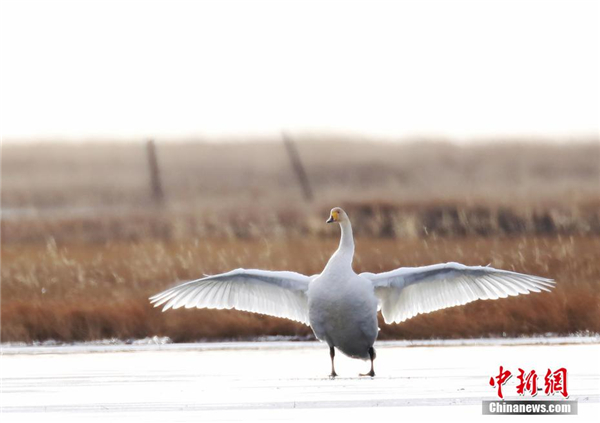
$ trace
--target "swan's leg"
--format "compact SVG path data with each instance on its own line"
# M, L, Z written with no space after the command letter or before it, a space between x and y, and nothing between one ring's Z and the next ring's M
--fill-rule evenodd
M374 360L376 357L376 353L373 347L370 347L368 353L369 351L369 354L371 362L371 368L369 373L364 374L360 374L360 376L368 376L373 377L375 376L374 367L374 363L373 365Z
M330 347L331 367L331 372L330 377L333 378L337 376L337 375L334 368L334 364L335 350L333 346Z

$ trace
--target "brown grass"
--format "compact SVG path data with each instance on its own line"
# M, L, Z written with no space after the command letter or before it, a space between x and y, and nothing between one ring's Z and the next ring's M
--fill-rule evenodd
M144 209L112 209L72 215L69 210L3 219L1 226L4 244L44 242L49 239L69 243L103 243L117 241L136 242L145 239L185 242L191 238L228 238L245 239L276 238L282 236L302 237L307 236L330 237L323 221L329 210L323 207L288 209L284 206L259 212L250 205L250 209L219 211L180 211L151 207ZM402 239L440 237L555 235L600 235L600 204L590 199L576 207L548 206L544 208L515 208L436 201L421 203L368 202L342 201L334 204L340 205L352 216L355 234L360 236Z
M238 267L252 267L270 269L290 269L309 274L319 273L335 246L336 239L302 238L298 239L257 240L213 239L176 243L153 242L68 245L15 245L2 248L2 341L30 341L41 340L78 341L105 338L127 339L158 335L170 337L177 342L205 339L244 338L262 335L309 335L310 328L285 320L236 311L176 310L163 313L148 304L147 297L177 282ZM600 249L600 237L515 237L502 239L476 238L425 240L395 240L358 238L355 271L383 271L403 265L410 266L454 260L469 264L491 264L497 267L555 278L558 283L556 291L495 301L479 301L466 306L417 317L399 325L381 325L380 339L442 338L529 335L551 333L564 334L582 331L600 332L600 270L597 253Z

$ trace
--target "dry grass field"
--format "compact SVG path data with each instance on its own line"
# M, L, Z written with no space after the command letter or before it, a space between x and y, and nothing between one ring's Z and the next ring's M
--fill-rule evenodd
M28 341L51 339L65 341L110 338L127 339L158 335L171 337L174 341L192 341L200 339L245 338L262 335L309 335L308 327L285 320L236 311L176 310L163 313L149 305L147 297L178 282L239 267L274 269L289 269L309 274L319 273L336 246L336 239L308 238L272 240L213 239L180 243L153 241L134 243L83 244L58 247L53 243L4 246L2 261L2 341ZM509 238L455 238L401 240L358 238L355 271L383 271L403 265L413 266L453 260L473 265L484 264L555 278L557 283L556 291L493 301L479 301L466 306L417 317L402 324L382 327L381 339L413 339L528 335L551 333L600 332L600 267L598 263L600 237L573 237L565 238L528 236Z
M158 143L157 150L166 202L158 207L151 199L144 144L71 144L3 145L2 161L1 342L70 341L110 338L129 339L163 334L178 342L206 339L245 339L263 335L310 335L310 328L284 320L235 311L175 310L164 314L148 305L147 297L175 283L240 267L293 270L308 274L319 273L337 244L337 228L323 224L329 209L337 204L345 207L354 223L357 240L356 271L377 271L449 261L475 265L484 264L557 279L556 291L496 301L482 301L417 317L400 325L381 325L380 339L447 338L600 332L600 149L597 141L570 144L506 143L465 146L437 143L400 144L308 139L297 144L316 198L311 204L304 201L284 149L279 143Z

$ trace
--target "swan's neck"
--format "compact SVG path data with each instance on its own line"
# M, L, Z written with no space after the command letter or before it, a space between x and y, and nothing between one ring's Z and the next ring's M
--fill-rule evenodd
M351 224L349 220L340 222L341 232L341 238L338 248L329 261L326 267L326 269L332 265L338 266L343 264L351 268L354 254L354 242Z

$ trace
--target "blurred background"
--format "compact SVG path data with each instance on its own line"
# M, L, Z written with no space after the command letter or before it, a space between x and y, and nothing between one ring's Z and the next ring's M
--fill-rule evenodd
M515 2L486 1L318 2L139 2L3 1L0 9L1 87L1 339L10 343L93 341L111 339L127 342L160 335L181 343L200 340L312 339L310 328L285 320L237 311L176 310L163 314L149 305L147 297L177 283L239 267L319 273L338 244L338 229L324 223L332 206L342 206L352 219L356 240L355 272L377 271L449 261L485 265L553 278L558 282L553 292L471 304L416 317L399 325L381 325L380 339L426 339L600 333L600 270L599 5L593 1Z

